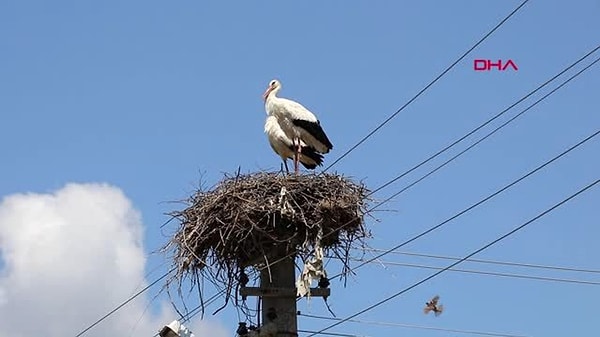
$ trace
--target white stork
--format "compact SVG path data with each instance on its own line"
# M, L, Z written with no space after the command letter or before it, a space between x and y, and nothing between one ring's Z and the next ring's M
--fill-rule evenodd
M292 139L287 136L283 131L276 117L274 116L268 116L265 122L265 128L264 130L268 137L268 140L272 148L281 158L285 166L286 172L290 173L287 164L287 159L294 157L296 148L293 143ZM318 166L322 165L323 156L317 152L316 152L314 148L301 143L301 151L299 156L299 160L302 165L308 169L314 169Z
M326 154L334 147L323 130L317 117L307 109L299 103L284 98L280 98L276 96L282 86L278 80L272 80L263 95L267 114L276 118L282 130L288 138L292 140L292 144L295 149L294 154L294 164L295 172L298 173L299 158L302 151L302 146L312 147L317 153Z

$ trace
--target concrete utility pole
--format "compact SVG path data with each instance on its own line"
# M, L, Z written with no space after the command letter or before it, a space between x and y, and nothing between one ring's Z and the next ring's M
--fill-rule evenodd
M277 254L272 261L279 261L268 268L261 269L260 280L260 287L241 287L240 292L241 297L252 296L258 296L262 298L262 324L264 325L271 322L276 323L278 332L276 336L281 337L298 336L297 329L297 309L296 305L297 293L295 282L296 277L295 270L295 257L288 257L284 254ZM311 288L311 297L326 297L330 295L330 289L315 288Z
M278 335L297 336L297 328L295 274L294 258L288 257L269 268L262 269L260 277L261 288L272 290L262 294L262 323L275 322L278 328ZM273 314L276 315L274 319Z

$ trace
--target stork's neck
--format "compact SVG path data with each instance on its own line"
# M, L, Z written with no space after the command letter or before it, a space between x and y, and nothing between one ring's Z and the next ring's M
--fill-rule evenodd
M275 87L277 88L272 89L269 93L267 97L267 100L273 99L277 99L278 98L277 95L280 89L280 87Z
M278 88L269 92L265 100L265 106L267 115L272 115L274 112L275 107L277 104L278 96L277 98L276 93L279 91Z

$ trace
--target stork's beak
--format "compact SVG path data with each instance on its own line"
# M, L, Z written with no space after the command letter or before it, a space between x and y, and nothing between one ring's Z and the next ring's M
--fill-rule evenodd
M270 85L263 94L263 98L266 102L266 100L269 94L272 90L272 88Z

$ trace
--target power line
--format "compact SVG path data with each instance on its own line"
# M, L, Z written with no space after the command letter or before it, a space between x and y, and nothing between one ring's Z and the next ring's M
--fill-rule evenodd
M594 133L547 161L516 180L506 185L500 189L477 202L449 218L440 223L401 243L370 259L366 262L361 263L356 267L352 269L355 270L363 266L369 262L376 260L383 256L404 246L438 229L453 220L459 217L484 203L498 195L549 165L560 158L592 139L600 133L600 129ZM382 205L382 204L390 199L390 197L372 208L373 209ZM339 274L331 278L339 276Z
M346 333L342 333L330 332L328 333L319 333L317 334L324 335L332 336L349 337L369 337L366 335L358 335ZM296 331L303 333L317 333L316 331L299 329Z
M196 307L181 317L182 318L181 323L184 323L188 321L197 314L202 311L200 310L203 306L202 304L201 304ZM205 307L211 304L216 301L216 300L221 294L225 293L225 290L221 290L221 291L217 293L207 300L204 306ZM156 333L153 337L158 337L160 333Z
M553 94L565 85L597 63L600 59L599 57L597 59L564 81L559 85L523 110L491 131L481 138L472 144L424 175L383 201L382 204L399 195L428 177L473 148L512 122L538 104ZM372 192L373 193L390 184L387 183ZM599 45L595 50L600 49ZM394 180L400 179L397 176ZM517 104L516 102L511 107Z
M478 41L442 72L408 101L403 105L394 113L381 123L358 142L323 170L322 172L326 172L328 170L354 150L369 138L390 121L420 96L461 61L472 51L477 47L499 28L523 7L529 0L525 0Z
M156 280L151 283L147 286L123 302L115 308L102 317L86 328L76 335L75 337L79 337L94 327L101 322L120 309L137 297L156 284L170 273L176 269L174 268L169 271Z
M584 60L599 49L600 49L600 45L599 45L577 60L566 68L561 71L515 102L494 116L453 142L406 171L380 186L370 193L373 194L388 186L417 169L440 155L464 140L481 129L507 112L552 82L563 74L571 69ZM549 94L541 99L541 101L567 83L572 79L580 74L582 71L581 71L555 89ZM538 101L531 106L521 112L521 114L540 102ZM591 66L587 66L583 71L588 69ZM513 118L506 124L510 123L515 118ZM496 132L493 130L492 134ZM503 124L500 128L504 126Z
M544 265L527 263L511 262L494 260L478 259L470 259L466 262L471 262L485 264L491 264L500 265L521 267L543 269L563 271L587 273L592 273L599 274L600 270L568 267L549 265ZM394 251L393 254L422 257L437 259L450 260L461 260L457 257L439 255L418 253L402 251ZM366 248L364 249L368 251L381 252L386 251L382 249Z
M396 327L409 328L431 330L466 334L479 335L485 336L508 337L527 337L522 335L489 332L469 330L452 329L418 325L389 322L374 321L362 320L350 319L346 321L355 323L371 325L387 326ZM301 316L312 318L326 320L339 321L343 320L341 318L337 318L313 315L305 314L298 314Z
M134 299L149 289L160 281L166 277L172 272L176 270L176 268L172 268L172 269L163 274L163 275L133 295L119 305L108 313L83 330L78 334L74 337L79 337L116 312L126 305ZM195 308L182 317L184 322L190 319L199 313L202 306L201 304ZM222 290L207 300L206 306L211 304L217 300L215 299L226 291ZM157 337L159 334L154 335L154 337ZM185 316L190 316L186 319Z
M600 178L582 188L576 192L529 220L496 239L492 241L455 262L406 288L358 312L324 328L315 333L306 337L310 337L330 329L358 316L379 306L395 298L420 285L448 270L465 261L471 257L487 249L524 228L539 219L591 188L600 182Z
M163 262L153 268L144 275L142 279L137 286L133 289L132 294L136 291L135 290L139 288L146 280L152 274L164 266L168 262ZM150 256L148 255L144 257L147 258Z
M453 268L448 271L474 274L514 278L526 279L542 281L558 282L589 285L600 285L600 282L583 280L559 278L548 277L529 275L509 273L491 272L478 270L462 269L457 269ZM390 265L407 267L425 269L441 270L445 268L418 264L405 263L389 261L367 261L369 263L380 263L386 265ZM352 259L356 261L366 261L363 259Z

